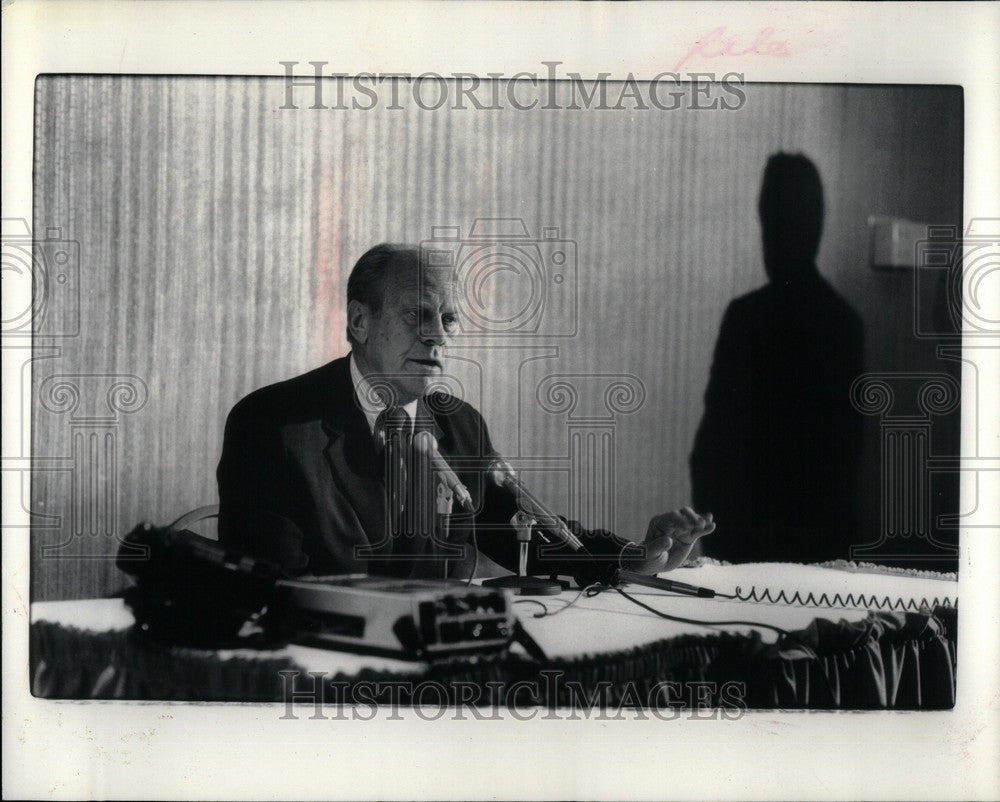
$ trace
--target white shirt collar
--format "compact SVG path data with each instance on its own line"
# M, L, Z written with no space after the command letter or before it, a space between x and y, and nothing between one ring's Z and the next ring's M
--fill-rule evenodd
M350 372L355 391L355 395L365 414L371 432L374 432L376 422L379 414L385 409L385 405L378 394L367 390L367 379L361 373L353 353L349 358ZM401 407L409 416L412 425L416 415L417 399Z

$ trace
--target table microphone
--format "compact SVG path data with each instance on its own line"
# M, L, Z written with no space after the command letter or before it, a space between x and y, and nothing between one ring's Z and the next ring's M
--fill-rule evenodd
M508 462L495 453L487 469L487 473L495 484L505 489L516 497L518 506L522 511L534 516L553 534L575 551L583 550L583 544L562 520L524 486Z
M429 431L420 431L413 437L413 446L414 450L428 459L434 472L440 480L454 496L462 507L470 513L475 511L471 495L440 453L435 439Z
M668 579L664 579L654 576L649 576L633 571L622 569L617 572L617 580L621 583L630 583L690 596L695 596L701 598L715 598L717 594L714 590Z

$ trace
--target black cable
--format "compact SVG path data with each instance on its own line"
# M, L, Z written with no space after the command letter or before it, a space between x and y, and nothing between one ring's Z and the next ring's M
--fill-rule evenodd
M533 613L533 617L540 618L547 616L549 614L547 606L543 603L535 599L516 599L511 603L516 604L535 604L542 608L543 612L541 613Z
M741 625L768 629L776 632L798 646L805 652L808 659L814 661L830 695L831 702L835 702L837 695L825 667L819 655L813 650L811 646L803 642L792 633L779 627L767 624L740 620L724 621L707 621L674 616L660 611L640 601L624 591L619 587L612 588L628 600L661 618L678 622L704 626Z
M707 626L741 625L768 629L787 637L792 637L788 631L773 625L742 620L712 621L685 618L664 613L640 601L624 591L619 587L612 588L633 603L662 618L676 622Z
M472 526L471 538L474 550L474 561L472 569L466 581L465 586L469 588L478 568L479 556L479 551L476 530L474 520Z
M600 585L595 583L587 586L580 590L578 594L568 603L554 612L549 612L547 605L535 599L523 599L515 600L513 604L524 603L532 603L540 605L545 612L532 614L534 618L542 618L555 616L576 604L586 592L589 598L597 594L593 592L588 592L596 588L605 589Z

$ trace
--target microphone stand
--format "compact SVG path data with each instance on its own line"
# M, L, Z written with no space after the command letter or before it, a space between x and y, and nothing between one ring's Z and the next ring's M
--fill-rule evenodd
M563 586L557 581L527 575L527 561L532 528L537 522L535 518L520 509L510 520L516 531L519 548L519 563L518 574L488 579L481 584L488 586L510 589L515 595L530 596L546 596L557 595L562 592Z
M443 482L438 482L437 489L436 507L437 517L437 535L443 543L448 544L450 536L450 519L453 509L453 491ZM444 579L449 577L449 559L444 556Z

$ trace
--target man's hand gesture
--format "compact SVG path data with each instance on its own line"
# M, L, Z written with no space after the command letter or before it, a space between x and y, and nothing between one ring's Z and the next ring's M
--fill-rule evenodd
M701 516L689 507L684 507L679 510L667 512L651 518L644 542L637 547L631 545L624 553L624 564L632 570L647 574L655 574L671 570L682 564L699 538L709 534L716 529L711 512Z

